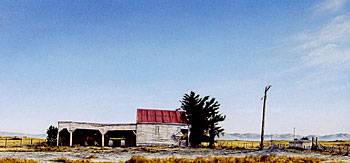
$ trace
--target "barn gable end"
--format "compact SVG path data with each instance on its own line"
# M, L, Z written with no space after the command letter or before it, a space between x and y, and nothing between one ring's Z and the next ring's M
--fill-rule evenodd
M136 138L137 146L157 146L161 145L172 146L177 146L181 145L188 144L188 140L186 136L188 135L188 126L186 121L183 116L184 112L180 111L163 110L141 109L137 109L137 136Z

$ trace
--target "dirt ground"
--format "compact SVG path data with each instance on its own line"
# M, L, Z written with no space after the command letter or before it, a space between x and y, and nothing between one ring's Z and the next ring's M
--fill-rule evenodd
M94 150L81 148L77 149L73 149L69 150L59 151L43 151L19 150L14 150L10 152L6 151L6 152L0 150L0 158L7 158L30 159L42 162L53 162L49 161L57 158L67 158L72 160L76 160L87 159L91 158L92 161L115 162L124 161L129 159L133 156L143 156L149 158L170 158L168 157L187 158L192 159L202 157L237 157L254 156L269 155L280 156L303 157L311 157L327 159L331 161L337 161L350 162L350 156L345 156L333 155L302 151L296 151L276 149L266 149L261 151L255 150L243 150L221 149L211 150L213 149L202 149L180 148L116 148L105 150Z

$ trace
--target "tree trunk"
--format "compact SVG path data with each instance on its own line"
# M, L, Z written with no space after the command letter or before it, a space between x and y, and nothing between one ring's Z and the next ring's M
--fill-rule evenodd
M215 139L215 135L214 131L210 130L209 133L209 147L212 148L214 147Z

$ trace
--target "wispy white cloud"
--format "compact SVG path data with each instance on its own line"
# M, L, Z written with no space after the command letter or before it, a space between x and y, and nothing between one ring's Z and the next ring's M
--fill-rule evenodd
M307 55L302 57L303 62L308 66L313 66L320 65L330 67L338 67L340 63L341 64L347 63L350 59L350 49L348 48L340 47L339 45L333 44L328 44L314 49Z
M341 15L343 16L338 16L333 19L329 24L327 24L319 30L307 35L306 34L302 34L303 37L295 37L300 39L301 43L298 48L304 54L301 58L302 62L307 66L315 66L319 65L324 66L339 66L339 64L343 64L350 61L350 15Z
M327 12L331 12L334 13L338 11L344 7L348 2L350 2L349 0L327 0L323 2L318 4L313 7L312 8L315 14L319 14Z
M300 32L291 37L295 42L291 43L296 46L295 51L298 55L298 59L295 66L288 69L284 74L288 74L292 72L302 72L302 77L297 80L296 85L300 87L308 87L316 85L328 84L332 86L332 90L336 90L341 91L349 88L343 86L347 79L343 78L344 74L350 71L350 14L340 14L341 9L345 7L350 1L350 0L327 0L317 5L312 8L312 14L324 14L330 16L331 19L324 19L326 22L318 20L312 20L317 22L309 22L312 23L317 23L321 24L317 28L313 25L303 31Z
M298 81L297 84L300 87L305 87L314 85L318 84L331 82L336 80L336 77L333 76L328 73L327 74L322 72L317 72L310 74L304 78Z
M302 48L311 48L319 46L324 44L331 43L343 43L350 40L350 15L342 15L334 18L330 23L325 25L325 26L318 31L314 31L313 33L307 34L303 33L299 34L296 34L300 37L295 37L301 39L299 40L307 41L307 43L301 45Z

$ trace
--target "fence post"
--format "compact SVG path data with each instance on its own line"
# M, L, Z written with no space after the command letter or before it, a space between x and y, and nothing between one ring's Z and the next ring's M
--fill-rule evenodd
M5 138L5 149L7 146L7 138Z
M33 143L32 144L33 139L31 139L31 147Z
M21 138L20 141L20 147L22 147L22 142L23 138Z

